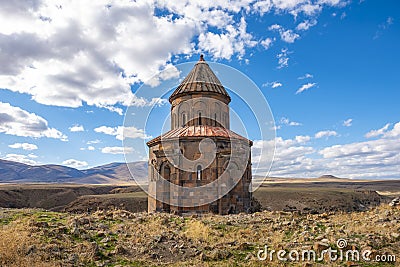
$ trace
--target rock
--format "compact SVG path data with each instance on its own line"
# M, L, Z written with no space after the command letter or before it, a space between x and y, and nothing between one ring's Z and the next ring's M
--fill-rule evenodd
M99 224L98 224L97 228L98 228L102 230L108 230L109 228L109 226L105 224L101 223Z
M78 255L74 253L75 254L71 254L68 259L68 262L73 263L71 264L75 264L79 259L79 256Z
M114 250L114 254L120 254L118 255L123 254L127 253L126 252L125 246L124 248L122 245L117 245Z
M396 239L398 239L400 236L400 234L398 233L393 232L392 234L391 232L391 236Z
M394 206L399 206L400 204L400 197L397 197L393 199L389 204L389 206L396 207Z
M329 244L329 240L325 238L321 240L322 243Z
M110 241L109 237L106 237L101 240L99 241L102 243L108 243Z
M59 234L63 234L67 233L68 230L66 226L62 225L60 226L58 226L55 230L55 232Z
M32 226L40 228L48 228L49 226L50 225L46 222L39 222L35 221L31 221L30 220L29 225Z
M319 253L324 250L328 249L329 248L329 244L327 243L320 242L316 242L313 247L315 251L317 251Z
M154 237L154 241L158 243L160 243L166 241L166 237L163 235L158 235Z
M249 242L245 242L240 244L239 243L238 249L241 250L248 250L252 248L252 244L248 243Z
M202 254L201 252L199 257L201 261L206 261L207 260L207 256L203 253Z
M228 250L224 249L215 249L210 253L209 257L213 260L224 260L230 257L231 255L231 254Z
M32 245L28 247L26 251L26 255L29 255L35 253L37 249L35 245Z
M321 214L320 213L320 218L327 218L330 216L325 212Z
M71 231L72 234L76 236L77 236L81 233L80 232L78 227L74 227Z
M91 243L91 247L93 254L94 258L96 259L96 258L98 259L100 255L100 251L99 247L96 242L91 242L90 245Z
M105 236L105 232L103 231L98 231L97 234L98 237L102 237Z
M77 222L78 222L79 225L85 225L90 223L90 220L89 219L85 217L80 217L82 218L79 218Z

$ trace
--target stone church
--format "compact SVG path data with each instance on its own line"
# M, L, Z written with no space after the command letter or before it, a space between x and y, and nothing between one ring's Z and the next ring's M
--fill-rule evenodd
M169 212L178 214L191 213L206 213L227 214L251 211L252 195L250 191L252 177L251 168L251 156L250 149L252 145L252 141L230 130L230 122L229 105L231 98L219 80L201 55L199 60L187 76L168 99L171 105L171 130L147 142L149 149L149 169L148 212Z

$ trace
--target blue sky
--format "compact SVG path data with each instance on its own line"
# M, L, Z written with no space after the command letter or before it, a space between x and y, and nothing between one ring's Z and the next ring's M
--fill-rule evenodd
M400 6L396 0L378 1L369 0L361 1L326 0L204 1L197 3L186 1L136 1L52 1L36 0L32 1L9 1L0 11L0 158L32 164L62 164L83 169L111 162L124 161L122 150L123 115L129 105L145 109L151 104L151 99L143 100L132 94L157 72L185 62L197 61L200 53L204 54L207 61L226 64L244 73L259 87L270 105L276 124L276 154L270 175L289 177L315 177L325 174L354 178L400 178L400 88ZM132 148L128 158L138 160L147 159L142 143L157 134L136 126L132 133L137 146ZM260 160L260 171L266 173L269 166L258 153L260 147L269 141L250 136L254 141L253 160ZM162 121L170 106L164 102L154 119ZM167 79L179 79L173 71Z

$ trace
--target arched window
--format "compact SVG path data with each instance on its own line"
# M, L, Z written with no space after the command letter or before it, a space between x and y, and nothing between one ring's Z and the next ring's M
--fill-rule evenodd
M201 112L199 114L198 120L198 124L201 125L202 125L202 121Z
M182 115L182 127L184 127L186 123L186 115L184 112Z
M202 178L202 168L199 164L197 167L197 180L201 180Z
M214 126L217 126L217 115L215 112L214 117Z
M164 166L163 164L162 175L162 176L165 180L169 181L170 179L170 168L166 163Z

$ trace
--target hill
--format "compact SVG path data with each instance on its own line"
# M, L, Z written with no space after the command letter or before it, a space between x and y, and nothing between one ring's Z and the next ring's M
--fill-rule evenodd
M84 170L77 170L77 169L60 165L46 165L34 166L0 159L0 183L64 183L87 184L132 184L134 181L130 173L126 163L112 163ZM147 179L147 162L143 161L128 163L135 176L136 179Z

